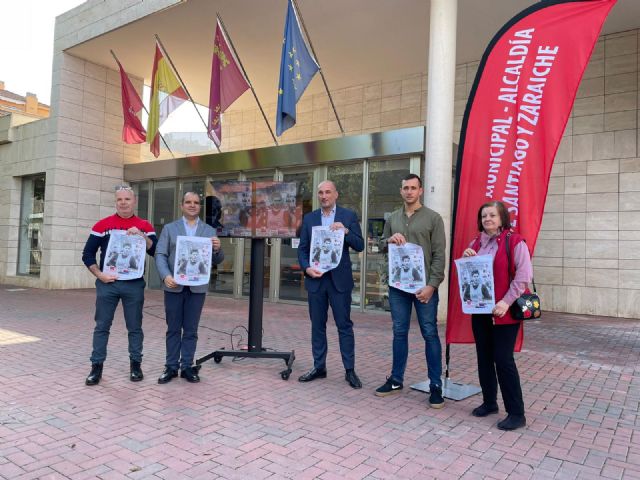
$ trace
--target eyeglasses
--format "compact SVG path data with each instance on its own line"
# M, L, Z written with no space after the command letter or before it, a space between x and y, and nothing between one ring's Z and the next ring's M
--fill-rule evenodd
M116 185L114 189L115 189L116 192L121 191L133 191L133 189L131 186L125 185Z

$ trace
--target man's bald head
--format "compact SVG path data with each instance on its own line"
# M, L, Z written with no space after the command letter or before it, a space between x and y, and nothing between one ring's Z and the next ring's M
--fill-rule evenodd
M331 211L335 206L338 198L338 193L334 182L329 180L325 180L318 185L317 191L318 197L322 210L327 213Z

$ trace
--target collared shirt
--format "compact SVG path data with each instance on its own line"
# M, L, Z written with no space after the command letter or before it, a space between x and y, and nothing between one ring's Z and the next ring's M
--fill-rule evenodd
M425 269L428 275L425 283L437 289L444 279L445 257L445 244L446 244L443 220L438 213L424 206L417 208L410 217L405 214L404 206L391 214L385 223L383 235L383 249L387 247L386 240L396 233L401 233L409 243L417 244L422 247L424 253Z
M321 216L322 226L324 227L328 227L332 224L334 223L336 210L336 206L334 205L332 209L327 216L321 208Z
M197 226L198 228L200 220L201 219L197 218L195 224L192 226L189 224L187 219L184 216L182 217L186 232L187 236L195 236L196 234Z
M528 249L524 241L523 241L514 246L514 256L513 260L515 268L515 275L510 284L510 288L502 299L497 299L495 301L504 300L509 306L524 292L533 276L533 270ZM482 231L480 234L480 247L476 255L490 255L495 258L498 249L497 236L491 236ZM469 248L475 243L475 240L470 243Z

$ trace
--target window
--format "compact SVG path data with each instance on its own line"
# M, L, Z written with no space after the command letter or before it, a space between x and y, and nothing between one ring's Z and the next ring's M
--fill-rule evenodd
M45 193L45 174L41 174L23 178L22 183L21 210L19 232L18 264L17 271L18 275L24 275L39 276L40 274L42 255L42 231L44 211Z

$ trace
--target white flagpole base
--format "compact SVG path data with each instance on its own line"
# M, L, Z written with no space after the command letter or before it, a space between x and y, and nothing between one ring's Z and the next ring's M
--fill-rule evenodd
M468 398L481 392L481 388L475 385L458 383L454 382L450 379L445 378L443 381L443 396L446 398L457 401ZM431 382L427 381L417 383L409 386L411 389L418 390L427 393L431 392L429 388Z

